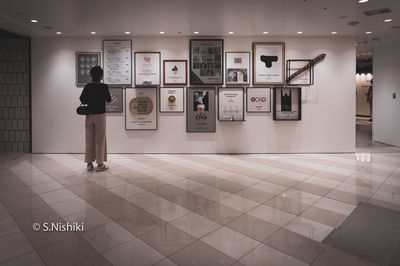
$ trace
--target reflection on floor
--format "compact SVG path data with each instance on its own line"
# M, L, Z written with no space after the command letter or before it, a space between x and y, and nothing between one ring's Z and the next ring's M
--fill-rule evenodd
M367 152L373 153L382 152L400 152L400 148L382 143L376 141L372 141L372 123L369 119L369 117L365 118L361 117L356 117L356 151L360 153Z
M372 154L264 155L166 155L143 154L109 155L110 170L100 173L84 171L83 155L55 154L23 154L18 156L10 154L0 154L0 264L11 265L215 265L374 265L364 259L325 245L321 241L350 214L359 202L366 202L400 211L400 153L377 153ZM44 232L45 223L65 224L84 223L84 232Z

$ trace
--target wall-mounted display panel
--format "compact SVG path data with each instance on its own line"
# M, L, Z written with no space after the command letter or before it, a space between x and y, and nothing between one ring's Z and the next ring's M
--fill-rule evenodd
M218 88L218 120L223 121L244 121L244 88L236 87L230 88Z
M101 53L99 52L76 52L76 85L79 86L83 86L87 84L88 83L92 82L92 79L90 73L91 68L95 66L101 66Z
M111 85L132 85L132 44L131 40L103 40L103 51L104 73L104 83Z
M163 81L164 85L186 85L187 83L187 60L164 60L163 63Z
M163 113L180 113L184 112L184 88L182 87L178 88L167 87L163 88L160 88L160 101L159 99L160 105L160 112Z
M273 114L273 120L301 120L301 87L277 87L273 89L273 99L274 103Z
M109 113L122 113L123 111L123 88L121 87L115 87L113 88L109 88L109 90L111 98L111 102L109 103L106 102L106 112Z
M161 81L160 82L161 64L161 56L160 52L135 52L135 86L159 86Z
M187 98L187 132L216 132L216 118L215 95L215 88L206 88L202 87L198 88L189 87L186 92Z
M266 113L271 112L271 88L269 87L248 87L246 91L247 98L246 111L249 113Z
M223 40L221 39L190 39L190 83L193 85L223 85Z
M249 84L250 72L250 52L226 52L226 60L225 58L226 66L226 84L229 85Z
M285 64L285 43L281 42L253 42L253 84L261 85L262 84L285 84L284 68Z
M287 81L288 86L289 85L310 85L314 84L314 67L312 64L311 67L292 79ZM287 60L286 69L286 77L290 77L293 74L302 69L306 66L312 62L312 60L307 60L303 59L305 60Z
M153 88L127 88L125 91L125 103L126 108L125 115L125 130L157 130L157 88Z

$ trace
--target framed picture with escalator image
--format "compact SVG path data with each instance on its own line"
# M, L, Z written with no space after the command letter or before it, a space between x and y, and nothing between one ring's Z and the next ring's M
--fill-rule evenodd
M253 85L279 85L277 84L285 85L285 42L253 42Z
M296 121L301 120L302 115L301 96L301 87L274 87L273 90L273 119L275 120L292 121Z

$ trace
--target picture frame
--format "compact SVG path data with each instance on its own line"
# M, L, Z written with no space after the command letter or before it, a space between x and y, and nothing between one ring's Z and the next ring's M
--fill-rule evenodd
M187 107L186 116L186 129L188 133L197 132L216 132L216 117L215 94L215 88L207 87L188 87L186 93L186 103Z
M225 88L220 87L218 90L218 121L245 121L244 112L244 87L223 87Z
M159 112L162 113L183 113L184 111L184 88L182 87L160 87L160 91L159 93L160 97L159 102Z
M224 57L223 59L224 51L224 39L190 39L190 85L223 85L224 69Z
M106 113L122 113L123 111L123 88L121 87L110 87L109 90L111 98L111 102L109 103L106 102Z
M106 84L110 85L121 86L128 85L128 86L132 85L132 40L103 40L103 65L104 75L103 79Z
M247 87L246 90L246 112L249 113L270 113L271 111L271 87Z
M76 68L76 85L79 86L84 86L88 83L92 82L92 78L90 74L90 71L92 67L97 66L101 66L101 53L99 52L76 52L75 54Z
M290 121L296 121L301 120L302 116L302 112L301 87L273 87L273 99L274 103L273 108L273 120Z
M161 86L161 52L134 52L135 62L135 87L142 87Z
M277 84L285 85L285 42L253 42L253 85L279 85Z
M163 84L166 85L186 85L187 83L187 60L163 60Z
M150 88L125 88L125 130L157 130L157 87L152 87Z
M226 52L225 55L226 68L225 69L225 85L241 85L250 84L250 52Z
M311 68L302 73L298 76L289 81L285 82L289 85L299 86L304 85L313 85L314 83L314 67L312 64ZM311 62L313 61L309 59L290 59L292 60L287 60L286 67L286 77L288 78L297 71L299 70Z

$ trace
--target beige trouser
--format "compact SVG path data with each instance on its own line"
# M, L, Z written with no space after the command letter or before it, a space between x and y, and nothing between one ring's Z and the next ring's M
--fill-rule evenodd
M85 158L85 162L90 163L96 161L97 164L101 164L105 161L107 161L107 155L106 132L106 114L94 114L92 115L86 115L85 125L86 141Z

